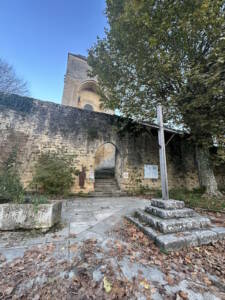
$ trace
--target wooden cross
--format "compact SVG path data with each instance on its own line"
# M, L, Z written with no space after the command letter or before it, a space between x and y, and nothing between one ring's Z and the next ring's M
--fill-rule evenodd
M161 181L162 195L162 199L164 200L168 200L169 198L168 184L167 169L166 159L165 142L164 131L163 120L162 105L158 105L157 108L157 118L159 127L158 134L159 151L160 161L160 167Z

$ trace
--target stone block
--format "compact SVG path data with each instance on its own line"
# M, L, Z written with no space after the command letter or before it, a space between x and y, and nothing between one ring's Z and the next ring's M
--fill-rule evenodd
M0 205L0 230L6 230L29 229L42 229L46 230L50 228L61 220L61 216L62 204L61 202L56 202L52 203L46 204L41 204L37 206L30 204L17 204L9 203Z
M199 230L195 232L196 236L197 236L199 245L208 244L211 242L216 241L219 239L217 233L211 230Z
M219 238L217 234L211 230L192 230L194 231L190 231L177 234L169 234L158 236L156 239L156 244L160 247L167 250L177 250L186 247L195 246L199 246L205 244L209 244L210 242L217 241Z
M204 229L198 228L181 232L175 233L162 233L158 231L154 228L150 227L140 216L147 215L148 214L142 212L141 210L136 211L134 216L127 216L126 218L134 224L144 233L150 238L154 240L157 246L163 249L168 251L177 250L187 247L194 246L198 246L216 241L225 237L225 228L217 227L212 227Z
M212 227L211 230L217 234L219 238L225 238L225 228L223 227Z
M156 244L161 248L169 251L174 250L178 250L185 247L191 246L195 246L199 245L199 242L197 236L193 233L195 232L184 232L181 234L182 233L176 234L169 234L158 236L156 239Z
M184 208L185 205L183 201L174 200L170 199L172 200L153 199L152 198L151 203L152 206L164 209L180 209Z
M153 227L155 229L163 233L172 233L181 232L189 230L205 228L211 225L211 223L209 219L205 217L201 217L200 215L195 216L195 217L176 219L177 218L171 219L163 219L149 214L141 210L136 210L136 214L139 219Z
M177 209L172 210L170 209L162 209L157 207L151 206L149 206L145 208L145 211L149 213L164 219L176 218L180 218L191 217L195 215L196 214L194 210L189 208Z

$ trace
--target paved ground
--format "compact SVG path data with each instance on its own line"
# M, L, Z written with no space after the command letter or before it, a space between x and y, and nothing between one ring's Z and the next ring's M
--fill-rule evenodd
M140 279L141 284L137 283L137 291L134 297L127 299L153 299L157 300L166 299L216 300L221 299L225 299L224 286L220 287L215 286L211 283L209 287L196 279L195 282L185 274L186 269L181 272L175 263L172 270L166 272L159 264L157 253L153 263L150 261L152 257L142 259L140 250L134 248L131 252L130 245L131 241L118 240L118 236L112 232L112 228L118 228L122 224L121 220L123 216L136 208L141 208L146 206L150 201L133 197L122 197L120 198L81 198L73 200L66 200L63 202L62 221L62 226L46 234L27 231L10 232L0 233L0 253L6 258L9 265L2 264L2 268L7 270L11 264L14 268L17 265L16 258L21 257L20 264L24 262L23 256L25 251L31 249L36 246L43 250L46 245L54 245L54 250L51 255L54 257L55 263L65 260L71 262L78 259L82 265L82 270L89 270L91 274L92 280L99 283L98 287L102 289L101 281L103 283L104 273L110 268L114 269L117 279L124 280L125 285L133 284L133 279L141 276L145 279ZM13 291L18 295L27 292L28 286L37 285L37 292L44 287L50 281L46 276L42 277L38 276L38 281L34 271L34 277L29 280L29 274L27 281L21 282L19 288L14 286ZM93 252L93 245L90 249L88 261L82 258L90 243L95 244L94 248L97 252ZM55 267L53 263L49 264L46 258L38 265L46 265L42 268L50 268ZM173 285L169 284L168 275L178 279ZM68 274L62 273L69 279L76 275L76 271L72 273L68 271ZM39 254L35 259L37 265L41 258ZM123 248L124 255L120 257L120 252ZM144 280L150 281L150 290L148 285ZM31 288L29 293L34 293L34 289ZM37 250L31 250L30 255L35 252ZM150 293L152 297L145 296ZM56 266L52 271L57 271ZM28 265L28 271L32 267ZM13 274L8 277L12 278ZM218 284L221 283L216 279ZM65 284L64 280L61 284Z
M133 197L120 197L116 198L108 197L109 198L100 197L98 198L79 198L71 200L64 200L62 211L62 223L60 227L55 229L51 232L44 234L33 231L0 232L0 251L9 261L19 256L23 255L24 251L28 249L34 245L50 243L63 244L67 245L68 240L70 243L76 235L76 240L81 240L87 238L87 236L96 235L104 236L107 231L114 225L117 223L121 216L136 208L145 207L150 201Z

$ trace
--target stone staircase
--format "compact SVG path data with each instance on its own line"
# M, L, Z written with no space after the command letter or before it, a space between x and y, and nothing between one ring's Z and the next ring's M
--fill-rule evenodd
M171 200L165 200L153 199L151 201L151 205L142 210L135 211L132 215L126 216L127 219L133 223L148 236L155 241L156 245L165 250L176 250L190 246L197 246L219 240L220 239L225 238L225 228L221 227L217 227L212 225L209 218L203 217L195 212L194 210L187 208L186 209L183 201Z
M100 170L95 172L95 191L91 193L90 192L90 196L99 197L116 197L123 196L126 194L122 192L121 192L118 186L117 182L115 178L114 169L102 169Z

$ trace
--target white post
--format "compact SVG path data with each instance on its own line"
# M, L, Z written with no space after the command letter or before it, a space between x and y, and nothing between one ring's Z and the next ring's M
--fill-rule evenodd
M159 127L158 134L159 149L160 163L161 184L162 190L162 199L164 200L168 200L169 198L168 186L167 169L166 159L165 142L164 134L163 119L162 107L163 106L159 105L157 107L157 118Z

